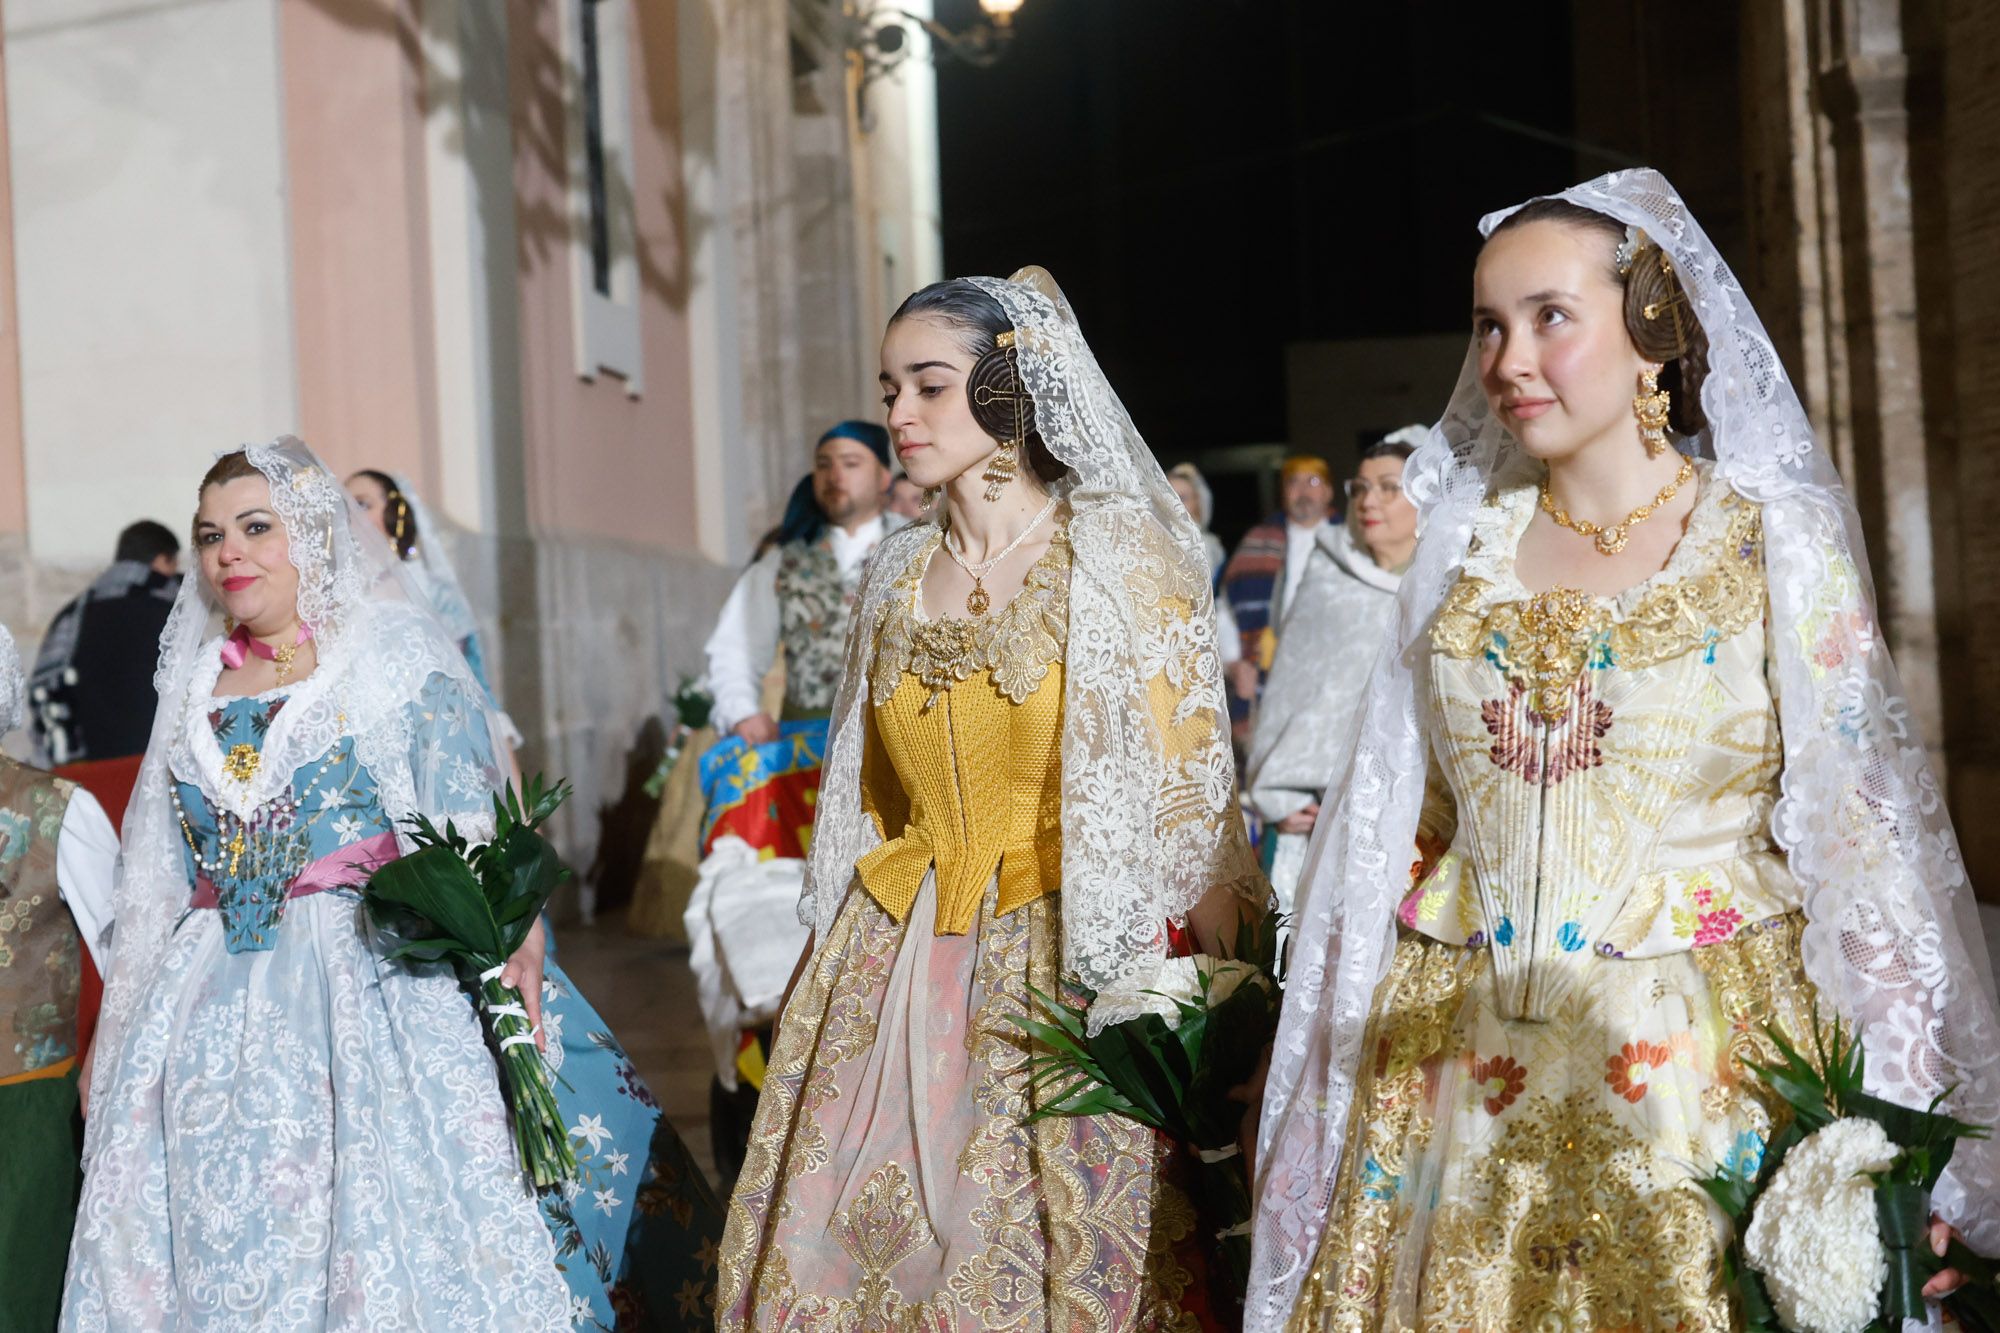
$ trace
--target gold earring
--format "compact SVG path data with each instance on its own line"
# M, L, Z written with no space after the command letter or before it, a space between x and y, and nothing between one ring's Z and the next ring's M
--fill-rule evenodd
M1659 388L1658 379L1662 367L1649 367L1640 374L1641 392L1633 399L1633 409L1640 428L1640 437L1649 458L1658 458L1669 446L1664 432L1669 420L1670 392Z
M1018 441L1010 440L1002 444L992 457L982 477L987 484L983 498L989 503L999 501L1007 484L1017 477L1019 470Z

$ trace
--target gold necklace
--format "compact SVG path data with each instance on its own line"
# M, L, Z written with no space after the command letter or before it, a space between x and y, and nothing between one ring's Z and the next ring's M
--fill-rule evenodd
M976 564L968 562L961 552L953 546L952 533L947 526L942 543L947 553L974 581L974 587L965 600L967 611L973 618L983 616L991 607L990 595L983 589L983 577L1021 546L1026 539L1056 508L1060 498L1052 494L1044 506L1001 552L987 560Z
M1650 517L1656 509L1669 503L1695 472L1692 458L1684 455L1675 478L1658 492L1654 499L1637 507L1618 523L1605 527L1585 520L1574 519L1554 502L1547 477L1542 481L1540 489L1540 507L1557 525L1583 536L1596 538L1594 544L1599 553L1610 556L1621 552L1627 545L1630 528Z

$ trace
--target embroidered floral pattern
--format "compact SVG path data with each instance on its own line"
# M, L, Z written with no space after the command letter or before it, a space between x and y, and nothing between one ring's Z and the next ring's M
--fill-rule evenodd
M860 586L861 568L844 580L828 539L812 543L790 543L780 549L775 583L780 611L780 640L785 650L786 710L802 713L823 713L830 709L842 677L849 616Z
M1472 1077L1476 1092L1489 1115L1498 1116L1518 1099L1525 1088L1527 1071L1510 1057L1501 1055L1484 1060L1476 1060L1473 1066Z
M1752 1169L1771 1127L1770 1111L1735 1066L1738 1058L1768 1058L1766 1024L1792 1034L1813 1001L1798 960L1799 918L1751 933L1716 948L1599 968L1552 1023L1512 1023L1496 1014L1491 954L1403 934L1372 1008L1365 1039L1377 1057L1362 1068L1327 1223L1286 1327L1289 1333L1381 1333L1436 1329L1726 1333L1733 1327L1730 1294L1708 1205L1689 1180L1719 1165ZM1646 1039L1615 1039L1619 1053L1603 1063L1587 1033L1646 1030ZM1741 1023L1745 1045L1709 1043L1696 1035Z
M1025 702L1064 654L1068 633L1071 553L1065 533L1059 528L1044 556L1030 569L1019 592L1005 608L974 620L950 616L930 621L920 613L921 582L942 536L935 538L888 591L880 617L880 635L871 674L871 695L878 707L887 702L904 672L912 673L933 692L932 700L980 670L990 670L995 688L1013 704Z
M1617 1054L1607 1058L1605 1081L1614 1093L1635 1105L1644 1098L1655 1070L1663 1068L1672 1062L1672 1053L1667 1046L1656 1043L1638 1041L1623 1045Z

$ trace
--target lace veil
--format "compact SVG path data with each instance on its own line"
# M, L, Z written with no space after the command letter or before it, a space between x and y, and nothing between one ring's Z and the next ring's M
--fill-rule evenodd
M351 504L340 482L301 441L289 436L243 450L269 483L272 507L286 528L290 557L299 574L298 610L313 630L319 665L294 687L264 737L260 764L247 782L223 777L207 719L220 668L219 607L198 570L184 580L162 636L155 686L160 694L154 725L124 824L115 906L114 950L100 1020L94 1078L106 1087L115 1079L126 1025L161 963L175 922L185 910L191 888L171 786L177 780L194 784L217 806L247 819L289 788L295 770L321 756L343 736L352 737L408 852L403 820L417 813L453 819L474 838L484 835L477 812L506 779L506 768L492 754L500 724L461 655L375 524ZM475 760L416 743L419 700L434 713L445 700L466 728L484 728L488 743L468 746Z
M4 626L0 626L0 738L21 725L25 719L26 693L26 682L17 648L11 634Z
M1008 280L970 279L999 302L1015 327L1018 364L1043 441L1068 471L1055 488L1068 499L1073 557L1062 738L1062 904L1064 967L1099 995L1090 1019L1095 1027L1139 1012L1168 949L1167 929L1216 885L1261 902L1268 893L1236 810L1233 762L1226 725L1206 559L1200 534L1092 355L1070 307L1046 271L1030 267ZM861 807L860 786L870 671L886 593L927 545L931 525L920 522L887 537L870 562L850 634L845 673L835 706L800 914L823 941L854 880L854 863L881 839Z
M1691 447L1716 459L1716 475L1763 507L1770 644L1785 763L1772 829L1804 893L1806 971L1832 1010L1863 1027L1870 1091L1905 1105L1925 1106L1941 1094L1954 1114L1980 1124L2000 1123L2000 1023L1977 910L1940 792L1878 628L1858 516L1740 285L1676 192L1657 171L1612 172L1557 196L1643 230L1671 259L1708 338L1710 371L1700 394L1709 429ZM1426 629L1463 563L1476 507L1527 464L1491 415L1470 353L1444 415L1406 466L1405 486L1423 513L1420 548L1402 586L1392 635L1377 663L1335 814L1320 821L1305 874L1284 1012L1273 1057L1260 1136L1259 1196L1245 1330L1262 1333L1281 1328L1319 1245L1340 1160L1366 1019L1394 942L1394 907L1406 891L1430 745L1413 680L1427 650ZM1934 1203L1984 1253L2000 1251L2000 1143L1962 1141ZM1508 214L1482 219L1486 235Z

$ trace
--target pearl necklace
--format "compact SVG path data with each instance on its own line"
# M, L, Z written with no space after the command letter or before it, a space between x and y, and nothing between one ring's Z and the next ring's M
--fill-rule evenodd
M1021 546L1028 536L1040 526L1059 504L1059 496L1051 496L1044 506L1010 543L995 556L976 564L970 563L954 545L952 532L947 528L942 543L948 555L973 579L974 585L966 600L966 610L975 618L984 616L991 606L991 596L983 589L983 578Z
M213 861L203 857L180 796L178 780L170 780L170 792L189 851L198 869L213 881L225 874L233 880L237 875L242 858L249 849L244 833L268 826L284 826L301 810L330 768L350 754L352 741L333 747L295 799L287 790L254 812L249 821L223 809L216 809L216 835L221 851L229 854L226 863L220 855ZM306 827L315 826L334 806L323 804L321 809L307 818ZM246 782L256 769L252 765L249 773L240 777L233 771L229 775ZM231 834L224 839L225 829Z

